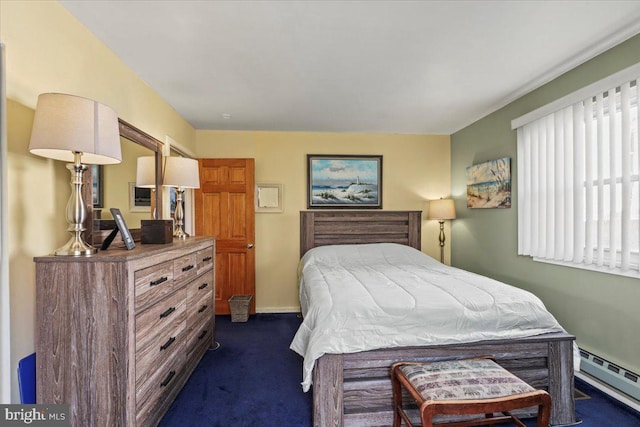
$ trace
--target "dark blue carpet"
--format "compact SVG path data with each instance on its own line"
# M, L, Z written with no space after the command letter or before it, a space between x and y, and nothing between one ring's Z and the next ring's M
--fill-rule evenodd
M583 420L582 427L595 427L599 426L624 427L640 427L640 413L621 403L617 400L603 393L580 379L576 379L575 384L577 389L588 395L591 398L576 401L576 416Z
M306 427L312 425L312 393L302 393L300 383L302 376L302 358L288 348L301 320L294 314L259 314L250 317L248 322L232 323L229 316L216 316L216 340L222 344L218 350L207 352L187 383L161 422L159 427L223 427ZM640 427L640 413L607 396L583 381L576 379L576 387L591 398L576 401L576 415L583 421L580 427ZM527 426L535 426L535 420L527 420Z
M307 426L312 425L312 394L303 392L300 383L302 379L302 358L288 347L301 321L295 313L281 314L259 314L251 316L247 322L231 322L230 316L216 316L216 340L222 345L219 349L207 352L161 422L160 427L208 426L212 427Z

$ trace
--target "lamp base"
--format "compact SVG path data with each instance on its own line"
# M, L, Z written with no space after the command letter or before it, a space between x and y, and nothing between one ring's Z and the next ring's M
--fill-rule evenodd
M175 215L176 224L173 236L178 239L185 239L190 236L185 232L183 228L184 224L183 196L184 190L181 186L176 189L176 206L174 215Z
M440 228L439 238L440 252L440 260L444 265L444 249L445 241L444 224L444 220L439 220Z
M97 249L87 244L82 238L82 234L85 230L84 224L86 217L86 209L82 197L83 175L88 168L81 163L82 152L74 152L74 163L67 164L67 168L71 174L71 179L70 183L71 189L71 195L66 207L66 218L69 225L68 230L72 236L66 244L55 251L55 255L60 256L90 256L97 253Z
M97 248L91 246L84 242L80 236L73 236L65 245L55 250L54 254L57 256L89 256L93 255L97 253Z
M183 239L183 240L191 236L187 233L180 227L178 227L174 232L173 237L179 239Z

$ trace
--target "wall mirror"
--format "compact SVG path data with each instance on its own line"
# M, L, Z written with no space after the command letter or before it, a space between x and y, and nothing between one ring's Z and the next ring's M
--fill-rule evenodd
M84 174L83 198L88 211L85 235L85 239L95 246L101 242L104 231L99 229L101 225L110 229L109 222L96 220L112 220L109 208L118 208L122 212L125 222L135 238L142 219L151 219L154 206L149 205L148 210L131 204L131 200L136 196L130 193L135 190L136 174L137 158L143 156L155 156L155 195L150 199L155 201L155 210L161 213L162 201L161 179L163 143L123 120L119 119L122 155L122 163L104 166L100 169L94 166L89 166L94 173L88 173ZM99 195L93 191L100 191Z

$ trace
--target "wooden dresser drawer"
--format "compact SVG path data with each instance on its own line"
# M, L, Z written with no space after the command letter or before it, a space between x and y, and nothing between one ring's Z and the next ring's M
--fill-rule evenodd
M213 314L213 294L210 290L209 292L200 296L200 299L196 301L192 304L190 303L186 311L187 313L187 325L189 329L195 324L200 323L200 319L205 318L210 319Z
M174 269L174 261L170 261L140 270L134 272L135 292L135 308L136 312L151 304L161 299L166 295L172 292L175 288L173 287Z
M189 331L186 344L187 356L189 358L203 346L210 347L213 341L214 320L210 317L208 318L201 318L199 323L193 324Z
M136 385L136 422L137 426L144 425L146 419L155 415L157 405L164 400L163 398L166 394L171 393L174 387L182 382L182 376L185 375L185 369L186 357L183 344L181 349L176 354L176 356L168 359L161 365L152 371L152 375L146 380Z
M186 325L186 321L182 319L172 330L164 329L152 340L151 340L143 347L136 349L136 382L144 381L152 374L156 367L162 364L168 358L175 357L176 352L183 348L188 337L188 331Z
M212 247L198 251L196 256L197 270L198 274L199 274L213 267L214 258L215 254L213 252L213 247Z
M209 271L191 282L187 286L187 301L188 311L196 305L200 299L202 299L205 295L209 295L212 297L214 285L213 278L213 271Z
M183 256L173 261L174 269L174 281L184 283L193 278L197 275L196 252L194 252Z
M202 355L213 345L213 322L206 322L206 324L192 333L187 344L187 360L196 360L196 365Z
M141 351L151 344L156 345L163 345L169 337L166 337L167 331L175 331L186 319L186 289L182 288L166 298L138 314L135 319L135 340L136 352Z

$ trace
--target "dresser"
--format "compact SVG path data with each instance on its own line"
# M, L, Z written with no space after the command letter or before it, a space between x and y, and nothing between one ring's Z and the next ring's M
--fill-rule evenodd
M164 245L138 245L131 251L116 248L103 251L92 257L64 257L48 256L35 258L36 270L36 306L37 402L49 404L65 403L70 405L70 417L72 426L156 426L205 353L214 343L215 239L207 237L193 237Z

